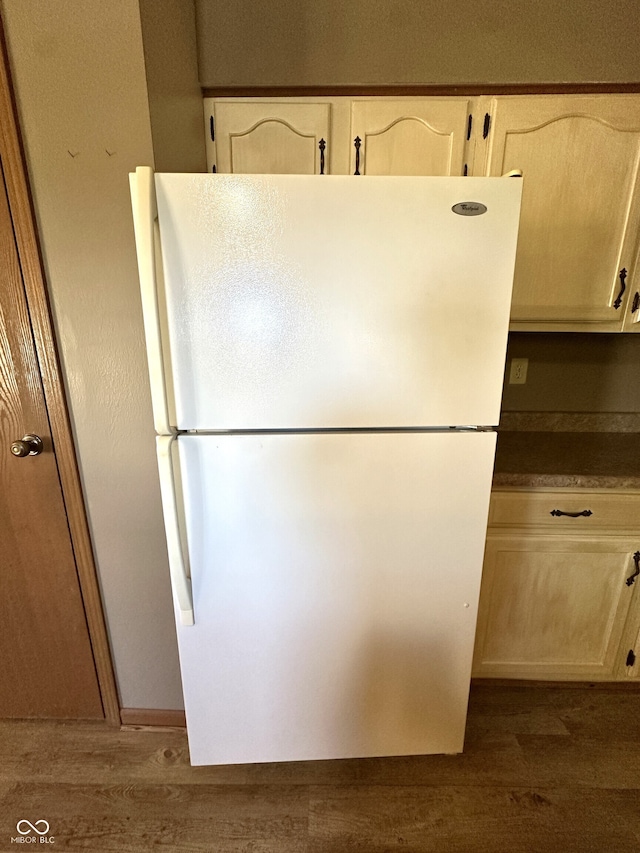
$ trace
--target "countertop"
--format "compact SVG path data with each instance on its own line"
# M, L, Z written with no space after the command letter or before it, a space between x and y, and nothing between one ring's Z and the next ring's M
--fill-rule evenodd
M565 413L516 413L503 415L499 429L493 487L546 487L640 489L640 418L636 415L589 415Z

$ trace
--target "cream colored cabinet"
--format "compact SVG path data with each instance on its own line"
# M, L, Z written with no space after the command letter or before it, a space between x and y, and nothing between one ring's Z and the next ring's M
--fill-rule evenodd
M217 172L268 173L399 175L463 175L468 158L469 98L379 99L336 98L321 102L306 98L286 101L271 99L206 99L204 103L209 169L215 166Z
M209 168L220 172L388 175L503 175L518 169L524 174L523 199L510 328L525 331L640 331L640 95L606 94L476 97L277 99L204 99Z
M469 125L470 103L468 99L433 98L416 100L355 100L351 104L352 174L373 175L426 175L443 176L464 174L467 134Z
M331 107L329 103L250 101L219 101L213 104L207 99L205 106L210 170L214 164L217 172L238 173L318 174L328 172Z
M533 535L491 535L487 542L474 674L486 676L549 679L610 680L615 678L619 663L617 655L633 592L624 582L633 571L632 553L639 540L613 540L591 537L563 539Z
M522 207L511 316L513 328L527 330L571 329L601 331L640 330L640 301L637 257L640 220L640 190L638 170L640 159L640 96L632 95L543 96L499 97L486 101L487 133L483 156L476 157L475 173L496 176L520 168L524 179Z
M640 626L640 582L633 577L640 562L640 533L637 529L640 512L640 493L545 490L498 490L493 494L480 600L474 662L474 676L553 680L613 680L640 677L637 661Z

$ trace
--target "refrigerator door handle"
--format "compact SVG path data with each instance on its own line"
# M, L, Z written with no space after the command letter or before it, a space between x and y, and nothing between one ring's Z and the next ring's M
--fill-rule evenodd
M194 617L191 581L188 570L188 557L182 534L178 507L179 503L177 492L180 485L177 479L172 455L175 436L157 436L156 441L162 503L165 527L172 587L180 612L181 623L186 626L194 626Z
M138 167L135 173L130 174L130 185L143 315L155 432L164 435L175 433L175 414L169 410L173 391L170 371L165 368L165 362L170 363L168 348L168 334L163 334L162 326L163 322L159 301L163 298L163 277L154 175L151 167Z

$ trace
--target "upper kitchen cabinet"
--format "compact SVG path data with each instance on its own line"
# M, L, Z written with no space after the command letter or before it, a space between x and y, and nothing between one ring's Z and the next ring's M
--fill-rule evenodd
M535 330L640 331L638 304L640 300L637 267L639 216L638 166L640 155L640 95L551 96L486 98L486 118L483 122L485 152L477 151L474 173L498 176L519 168L524 175L523 196L511 318L513 330Z
M525 331L640 331L640 176L640 94L455 97L204 98L209 168L220 172L379 175L501 175L520 169L524 179L522 208L510 328Z
M325 101L303 98L296 100L204 99L209 168L215 165L217 172L260 173L402 175L463 175L469 158L470 102L467 98L376 99L335 97Z
M351 173L366 175L433 175L438 176L463 175L470 113L470 105L467 99L426 98L418 100L353 100L351 108L351 142L352 146Z
M329 103L250 101L243 100L215 101L205 98L205 118L208 141L208 157L209 171L215 165L215 171L226 173L320 174L328 172L328 144L330 129L331 107Z

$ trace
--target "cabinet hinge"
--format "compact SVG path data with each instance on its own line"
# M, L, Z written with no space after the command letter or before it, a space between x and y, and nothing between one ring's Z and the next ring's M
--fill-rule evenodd
M473 118L471 114L470 113L468 117L467 134L466 139L469 140L471 135L472 129Z
M483 129L483 139L486 139L489 133L491 122L491 118L490 114L486 113L485 115Z
M214 117L212 114L210 117L210 132L211 140L215 142L215 130Z
M626 659L626 666L629 667L633 667L635 664L636 660L636 656L633 650L634 649L630 649Z

